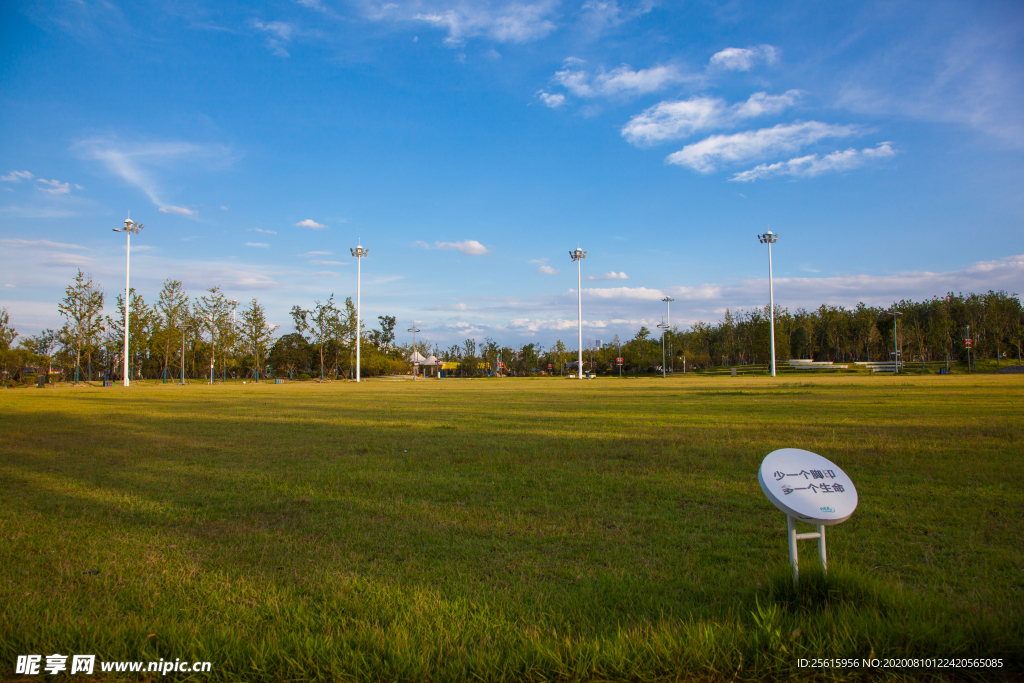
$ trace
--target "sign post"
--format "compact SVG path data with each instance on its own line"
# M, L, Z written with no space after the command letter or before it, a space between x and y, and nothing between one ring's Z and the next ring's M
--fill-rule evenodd
M858 495L852 480L836 465L822 456L801 449L785 448L770 453L763 459L758 476L759 483L768 500L787 515L787 531L791 565L794 573L794 585L799 581L797 541L818 539L819 558L823 572L827 572L826 538L825 527L839 524L849 519L858 505ZM798 520L815 526L818 530L808 533L797 533L796 524Z

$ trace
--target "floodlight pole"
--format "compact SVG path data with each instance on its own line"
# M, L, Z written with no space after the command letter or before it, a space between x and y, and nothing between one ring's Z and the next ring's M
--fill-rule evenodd
M665 339L665 333L669 326L664 322L662 322L657 326L662 329L662 339L663 363L662 367L663 371L663 378L667 377L666 376Z
M671 329L670 304L674 299L668 296L661 300L666 303L667 311L667 326L665 330ZM663 377L664 375L664 369L665 365L664 356L664 351L663 354ZM663 347L665 343L664 337L665 332L663 330Z
M894 303L893 313L894 321L894 375L898 375L899 356L899 352L897 334L897 317L901 315L901 312L897 311Z
M141 231L145 227L140 223L135 223L129 218L124 221L124 228L114 228L113 232L122 232L126 233L127 240L126 255L126 284L124 304L125 308L124 331L124 363L123 386L127 387L130 386L129 366L129 325L130 297L129 279L130 269L130 235Z
M185 362L185 327L183 324L182 329L182 336L181 359L181 385L184 386L185 384L185 370L184 366Z
M350 250L353 257L357 258L357 322L355 339L356 345L356 375L355 380L357 383L361 381L361 310L361 259L368 255L368 249L363 248L361 244L355 248Z
M775 344L774 333L774 307L771 245L777 241L778 235L769 230L764 234L758 236L760 243L768 245L769 269L770 309L770 376L775 378L776 374Z
M416 328L416 320L413 321L413 326L406 331L413 333L413 354L418 353L416 349L415 336L417 332L420 332L420 330ZM413 376L414 382L417 378L417 371L419 364L418 362L414 361L413 366Z
M571 260L577 263L578 267L578 379L583 379L582 366L583 355L582 352L582 306L581 283L581 262L586 256L587 252L582 250L578 247L575 251L570 251Z

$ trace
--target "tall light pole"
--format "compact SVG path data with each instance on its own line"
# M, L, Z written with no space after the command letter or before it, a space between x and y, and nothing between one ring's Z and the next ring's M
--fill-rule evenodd
M413 333L413 354L417 354L415 338L416 333L421 332L416 326L416 322L414 319L412 327L406 331ZM417 370L419 365L418 361L414 361L413 374L414 382L417 378Z
M894 375L898 375L899 355L899 351L897 333L897 317L903 314L897 310L894 303L893 311L894 329Z
M129 295L130 291L129 284L130 262L130 235L141 231L145 227L140 223L135 223L129 218L124 221L124 228L113 228L113 232L122 232L126 233L127 241L126 254L126 284L124 304L125 308L124 331L124 376L123 386L127 387L130 386L129 364L129 322L130 300Z
M575 251L570 251L571 260L577 263L578 267L578 379L582 379L583 375L582 370L582 315L581 280L581 262L586 256L587 252L582 250L578 247Z
M664 336L667 331L671 329L670 303L675 300L667 295L666 297L661 300L666 303L667 311L667 324L665 329L663 332L663 346L665 343ZM663 360L663 369L664 367L664 358Z
M658 327L662 329L662 339L663 361L662 367L663 371L663 377L664 379L666 376L665 341L665 333L669 326L669 325L664 322L659 323Z
M763 244L768 244L769 266L770 309L770 373L771 377L776 377L775 341L774 336L774 308L773 285L772 263L771 254L771 245L777 241L778 235L769 230L764 234L758 236L759 241Z
M361 367L360 369L361 357L360 353L361 347L361 259L368 255L368 249L363 248L361 244L355 248L350 250L353 257L357 258L357 322L355 338L356 348L356 373L355 382L361 382Z

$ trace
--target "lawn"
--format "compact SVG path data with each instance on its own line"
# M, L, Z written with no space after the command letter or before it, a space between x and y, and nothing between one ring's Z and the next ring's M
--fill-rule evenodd
M506 379L219 385L0 389L0 679L13 678L18 654L96 654L99 660L209 660L211 672L165 676L198 681L356 680L360 681L823 680L876 677L882 669L800 667L800 658L1002 658L1002 668L888 668L895 677L990 680L1024 673L1024 376L829 376L791 378L678 376L667 379ZM850 521L829 530L829 575L820 576L814 542L801 542L801 585L796 591L789 572L784 515L769 504L756 480L764 455L782 446L810 449L838 463L857 483L861 505ZM160 674L103 674L94 678L161 679Z

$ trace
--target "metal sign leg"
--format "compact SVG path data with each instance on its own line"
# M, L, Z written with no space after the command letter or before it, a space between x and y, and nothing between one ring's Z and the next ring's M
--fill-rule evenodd
M824 525L817 525L817 531L806 533L797 533L796 526L796 519L787 515L787 533L789 544L790 560L794 576L794 585L798 584L799 575L798 564L798 554L797 541L818 539L818 553L823 573L827 573L826 533Z
M787 516L787 524L789 545L790 557L790 562L793 569L794 581L795 586L798 582L798 551L797 542L796 521L792 516Z

